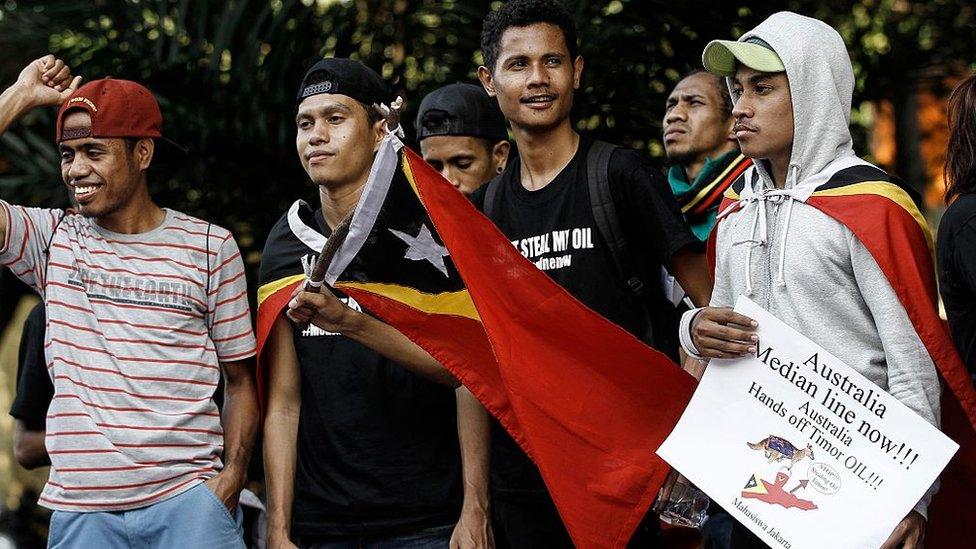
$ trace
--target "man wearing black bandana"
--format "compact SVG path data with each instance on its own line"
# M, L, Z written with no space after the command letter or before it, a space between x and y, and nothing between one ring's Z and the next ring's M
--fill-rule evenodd
M296 103L296 147L304 169L320 192L320 210L298 200L273 228L262 255L259 297L259 384L265 396L265 459L269 509L269 540L272 547L358 547L376 544L383 547L447 547L461 508L460 457L456 427L454 379L440 372L413 374L408 369L430 356L399 355L398 363L387 358L404 336L365 313L350 297L336 295L357 314L363 330L340 334L316 327L295 325L270 303L306 278L303 266L312 264L334 228L355 208L368 177L376 150L386 131L384 119L372 105L391 102L392 94L379 75L360 63L345 59L324 59L310 68L303 80Z
M495 100L489 97L481 86L459 82L438 89L426 95L420 105L416 124L417 138L423 158L463 193L470 194L503 172L509 157L511 145L509 141L505 120Z

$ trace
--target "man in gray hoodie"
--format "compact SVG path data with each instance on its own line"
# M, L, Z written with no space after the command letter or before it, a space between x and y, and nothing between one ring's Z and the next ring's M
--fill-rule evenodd
M727 194L716 237L715 285L709 307L689 311L683 316L680 335L684 349L692 356L706 358L732 358L756 352L755 321L730 310L738 295L742 293L876 383L932 424L939 426L940 386L936 366L906 311L906 297L892 289L891 273L883 271L853 224L817 205L817 193L871 181L891 193L904 193L888 175L854 155L848 126L854 85L853 69L841 36L824 22L787 12L775 14L736 41L714 41L705 48L702 60L709 71L727 77L733 99L736 137L743 153L756 161ZM884 547L918 547L921 543L933 486L894 531ZM733 534L733 547L765 546L738 523Z

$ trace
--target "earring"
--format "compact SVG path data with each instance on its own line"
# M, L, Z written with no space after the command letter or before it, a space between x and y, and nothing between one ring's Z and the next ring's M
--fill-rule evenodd
M504 166L499 166L496 168L496 172L499 174L503 173L504 169Z

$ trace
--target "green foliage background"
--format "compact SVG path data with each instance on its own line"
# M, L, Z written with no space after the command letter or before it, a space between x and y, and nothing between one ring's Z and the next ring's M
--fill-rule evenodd
M53 51L87 79L112 76L140 81L156 93L164 113L166 135L190 148L188 156L153 169L150 186L160 204L214 221L233 230L243 251L253 289L260 251L269 228L295 198L318 199L301 168L294 147L294 95L304 68L324 55L357 58L381 72L407 101L405 119L412 121L422 95L447 82L475 79L482 18L501 2L485 0L31 0L0 0L0 86L8 86L27 62ZM574 111L578 129L663 157L660 134L665 95L684 72L700 66L700 52L711 38L736 38L773 12L788 9L826 20L841 32L852 56L857 82L853 120L857 150L866 155L878 99L894 104L897 159L892 171L919 186L926 184L919 143L916 90L944 88L948 78L974 69L975 8L969 0L794 0L786 2L733 0L682 2L670 0L569 0L580 28L581 49L587 63ZM22 205L63 206L66 199L53 140L53 111L34 111L0 138L0 197ZM29 518L34 498L25 494L21 514L0 513L0 532L21 521L16 537L27 546L43 546L45 518ZM0 269L0 328L24 289L12 284L10 274ZM0 485L10 471L10 461L0 459ZM9 509L17 494L4 485Z
M88 79L109 75L141 81L158 95L165 115L165 133L191 150L179 163L157 168L150 181L159 203L219 222L235 231L249 265L254 268L269 226L296 197L316 199L294 154L294 93L304 68L323 55L358 58L382 73L407 100L407 117L411 122L422 95L440 85L475 78L481 20L498 2L483 0L108 0L31 2L0 0L0 85L11 83L24 63L49 51L61 56ZM577 19L586 67L574 114L581 130L661 156L660 121L667 92L684 72L699 65L702 48L710 39L736 37L776 10L789 9L827 20L841 31L850 48L858 81L854 120L860 145L873 118L870 101L912 92L920 81L939 82L943 74L964 72L972 53L974 7L968 2L956 0L919 1L895 0L763 2L759 1L678 2L657 0L569 1ZM54 206L63 200L54 145L51 112L35 112L1 139L0 150L0 196L23 203Z

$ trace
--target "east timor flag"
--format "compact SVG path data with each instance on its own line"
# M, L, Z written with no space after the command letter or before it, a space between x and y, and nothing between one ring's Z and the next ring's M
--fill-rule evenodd
M806 202L849 228L872 255L898 297L917 333L934 362L948 391L943 391L941 429L961 447L940 477L941 486L930 507L926 532L926 546L938 548L958 546L961 541L970 537L969 530L976 521L976 508L971 503L972 494L976 492L976 391L951 339L946 322L939 317L931 232L909 189L901 182L872 166L861 165L839 171L812 193ZM728 190L720 210L734 207L744 183L743 177ZM713 230L708 251L714 260L714 242L717 231Z
M585 307L522 256L493 224L478 212L466 198L393 136L383 141L345 241L330 265L327 281L420 345L458 377L501 423L538 466L573 541L580 547L623 547L647 511L669 469L654 452L674 426L693 391L694 380L659 353Z

